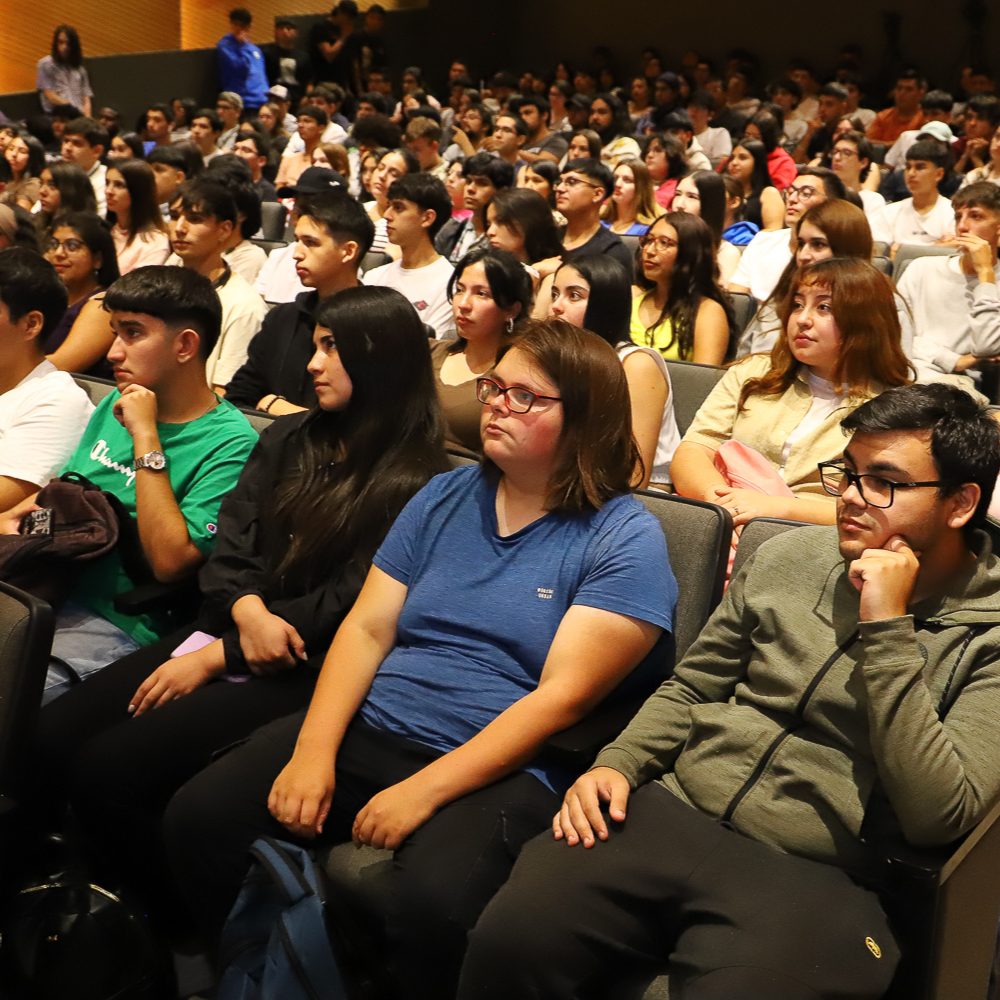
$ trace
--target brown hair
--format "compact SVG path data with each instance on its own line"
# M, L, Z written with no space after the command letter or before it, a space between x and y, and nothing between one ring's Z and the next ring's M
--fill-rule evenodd
M620 161L614 168L613 173L623 166L631 170L635 188L634 204L635 208L635 221L641 224L649 225L665 212L656 201L654 186L646 164L638 158L628 158ZM600 217L612 223L617 221L617 209L612 198L608 198L602 208Z
M549 485L548 507L553 511L576 514L599 509L609 499L629 491L641 458L632 433L630 398L622 364L613 348L606 341L563 320L528 320L520 324L513 342L501 348L497 361L514 347L529 356L556 386L563 405L563 424L557 461ZM498 468L486 457L482 467L496 474Z
M347 151L345 147L338 143L320 143L319 147L322 151L327 161L331 168L345 178L350 178L351 169Z
M796 240L803 224L807 222L819 229L826 238L834 257L855 258L871 261L873 253L873 242L869 223L862 209L843 199L833 198L813 206L804 213L794 225ZM794 253L767 302L778 305L786 299L793 284L797 269L796 257Z
M783 332L771 351L771 369L763 377L748 380L740 394L739 409L743 408L751 395L778 395L786 391L795 380L802 366L791 353L785 333L796 295L802 287L822 286L830 289L833 313L842 339L841 349L832 380L836 388L851 395L862 395L909 383L912 379L910 365L901 348L901 331L891 281L868 262L852 258L835 258L813 263L799 273L779 309Z

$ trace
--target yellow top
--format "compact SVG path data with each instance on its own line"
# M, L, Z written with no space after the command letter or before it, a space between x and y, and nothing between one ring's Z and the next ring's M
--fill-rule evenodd
M665 360L682 360L679 353L679 345L673 334L672 324L669 318L665 318L662 322L648 330L640 317L640 307L646 295L635 295L632 301L630 328L631 340L636 344L643 347L653 347L658 350Z

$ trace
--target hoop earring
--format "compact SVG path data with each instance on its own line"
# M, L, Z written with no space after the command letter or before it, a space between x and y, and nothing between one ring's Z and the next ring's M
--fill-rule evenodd
M505 324L505 329L507 334L512 334L514 327L514 317L508 317Z

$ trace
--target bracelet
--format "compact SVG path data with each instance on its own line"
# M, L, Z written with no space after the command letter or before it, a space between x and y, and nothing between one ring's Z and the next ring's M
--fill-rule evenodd
M278 400L285 400L285 396L278 394L272 394L272 397L269 403L263 408L263 412L270 413L272 408Z

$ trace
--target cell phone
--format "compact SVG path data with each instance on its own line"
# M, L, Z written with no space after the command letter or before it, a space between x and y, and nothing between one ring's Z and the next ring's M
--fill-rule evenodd
M25 536L48 536L52 534L52 518L53 510L49 508L44 508L27 513L20 523L20 533Z

